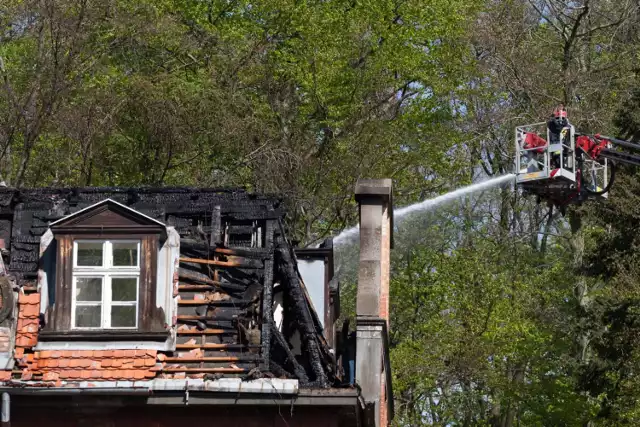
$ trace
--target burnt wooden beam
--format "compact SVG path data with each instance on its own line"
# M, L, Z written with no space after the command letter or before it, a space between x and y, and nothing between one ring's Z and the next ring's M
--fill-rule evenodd
M195 272L182 268L178 268L178 272L179 278L181 278L209 285L214 287L231 290L242 291L246 291L246 286L229 283L224 282L216 281L212 279L206 275L201 273ZM181 286L190 286L188 285L179 285L179 291Z
M209 305L224 306L247 305L255 301L248 299L234 299L213 301L201 300L197 300L194 299L190 300L178 300L178 305L189 305L196 306Z
M275 225L273 221L267 221L265 228L265 247L270 250L271 255L264 263L264 271L262 295L262 318L261 339L263 362L261 368L265 371L269 371L271 339L271 325L273 322L273 308L274 262L273 254L274 240L274 231Z
M173 372L180 373L178 372L195 373L243 373L249 370L242 368L197 368L175 367L170 368L163 368L161 372L171 373Z
M303 347L309 355L312 369L315 375L315 380L323 388L329 388L329 383L323 362L323 357L320 343L314 320L311 314L308 301L300 283L289 246L284 243L278 246L277 253L279 257L281 271L286 278L285 285L287 290L294 303L292 309L297 320L297 326L300 332L303 343Z
M295 375L288 371L287 371L278 364L272 360L270 362L270 371L275 375L280 378L295 379L296 377ZM302 384L306 384L302 381L301 380Z
M274 338L273 343L274 347L276 345L280 347L284 352L286 356L286 362L292 366L293 370L293 375L299 379L300 381L306 383L310 381L304 368L297 360L295 356L292 352L286 340L282 334L277 328L275 324L271 323L271 328L272 338Z
M266 258L270 255L270 251L265 248L226 248L215 246L211 246L205 243L193 239L181 238L180 243L181 250L199 252L203 254L218 253L218 254L258 259L262 259Z
M239 315L225 316L227 317L217 316L210 316L188 315L178 315L176 320L183 321L195 321L199 320L204 321L230 321L235 320L240 317Z
M188 335L213 335L234 334L238 332L234 329L218 329L208 328L210 329L199 330L195 329L191 330L177 330L177 335L181 336Z
M254 348L258 346L253 346L241 344L224 344L208 343L203 344L176 344L176 350L185 349L203 349L207 350L230 349L237 349Z
M183 263L192 263L210 265L223 268L233 268L250 269L263 268L263 264L260 262L239 262L234 260L230 261L225 261L213 260L197 258L188 258L180 257L179 261Z
M217 205L213 207L211 227L210 244L213 247L222 242L222 236L221 213L221 205Z
M213 363L232 362L241 362L245 361L252 362L259 360L259 358L255 356L230 356L208 357L198 357L188 356L186 357L167 357L163 360L168 363L197 363L202 362L204 363L209 362Z

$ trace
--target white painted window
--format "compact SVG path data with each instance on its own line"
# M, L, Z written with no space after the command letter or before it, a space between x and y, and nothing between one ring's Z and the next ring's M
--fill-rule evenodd
M137 329L140 273L140 240L75 240L73 249L72 329Z

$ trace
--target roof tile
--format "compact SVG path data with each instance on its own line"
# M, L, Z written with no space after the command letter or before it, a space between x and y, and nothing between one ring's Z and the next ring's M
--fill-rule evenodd
M134 367L140 368L145 366L145 360L140 358L134 360Z
M124 350L124 357L131 358L135 357L136 353L136 351L134 350Z
M43 376L43 380L46 381L57 381L59 378L59 373L55 372L46 372Z
M103 361L102 359L101 366L104 368L108 368L112 366L112 360L110 359L104 359Z
M24 294L26 293L21 293L19 294L19 298L18 300L20 304L39 304L40 302L40 294L38 293Z
M21 312L25 317L37 317L39 313L39 307L36 305L26 305L22 307Z

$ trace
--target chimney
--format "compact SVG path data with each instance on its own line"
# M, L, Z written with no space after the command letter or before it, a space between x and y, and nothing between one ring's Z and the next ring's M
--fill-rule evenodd
M356 309L356 381L361 388L363 398L367 407L366 414L370 426L387 427L393 412L388 355L389 284L390 262L390 250L393 245L393 222L392 183L390 179L362 179L357 182L355 194L356 200L359 204L360 218L360 252Z

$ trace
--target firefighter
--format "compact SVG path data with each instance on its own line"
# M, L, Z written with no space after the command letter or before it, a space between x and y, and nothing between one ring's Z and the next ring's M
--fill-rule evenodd
M569 146L569 141L567 140L570 136L569 129L569 123L567 117L567 112L563 105L561 105L554 110L551 118L548 120L547 125L549 132L549 145L558 144L563 144L560 150L556 150L550 153L551 157L551 165L553 169L562 167L561 159L566 156L566 146Z

